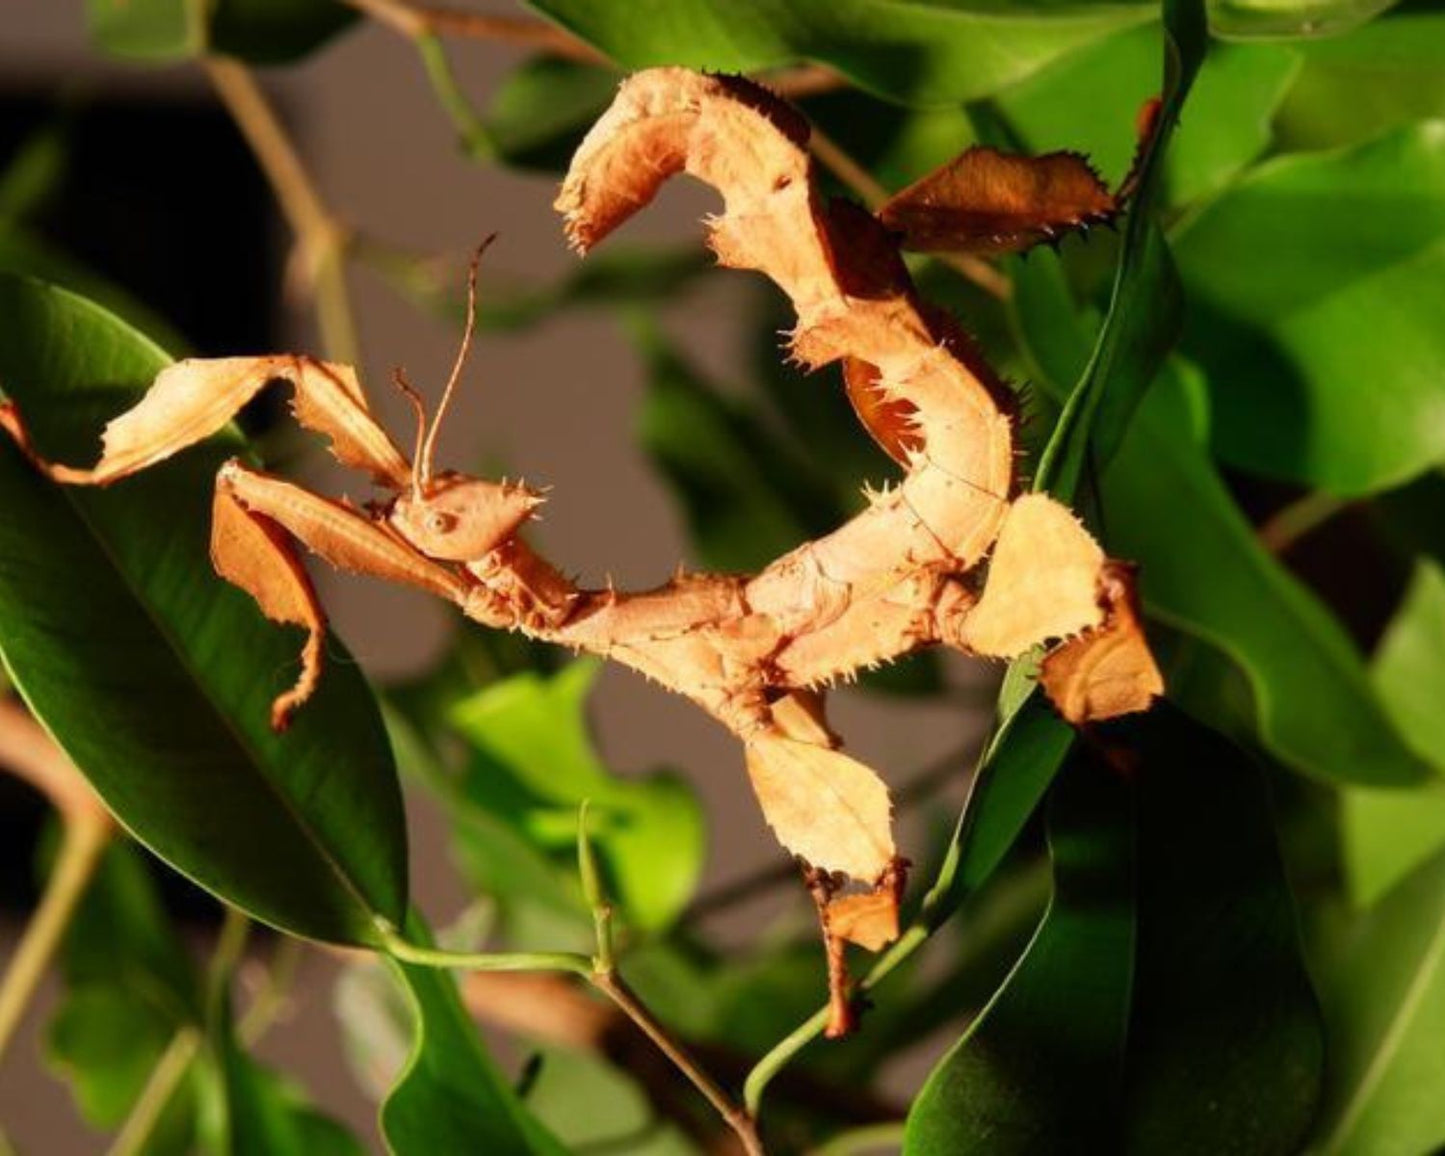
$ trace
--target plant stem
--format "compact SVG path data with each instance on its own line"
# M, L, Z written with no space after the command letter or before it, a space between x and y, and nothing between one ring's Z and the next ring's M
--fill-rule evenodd
M612 968L599 966L596 961L578 953L461 953L420 946L392 933L386 937L385 949L397 960L426 966L467 971L561 971L580 976L614 1003L698 1089L737 1136L748 1156L765 1156L751 1113L737 1105L681 1044L674 1040Z
M809 137L809 148L814 157L871 210L875 210L891 198L889 191L855 160L814 124ZM998 300L1007 301L1011 294L1011 283L1007 277L986 261L970 254L942 253L932 255Z
M23 1017L30 1000L62 940L64 933L112 835L113 826L107 817L75 815L66 817L61 848L40 903L23 934L0 986L0 1057L4 1053Z
M1272 554L1281 555L1336 514L1351 504L1346 500L1325 492L1317 491L1305 495L1281 509L1260 526L1257 532L1261 545Z
M349 232L340 225L320 195L275 112L250 71L235 61L211 56L202 62L216 91L253 152L295 236L302 266L314 290L323 347L328 358L356 366L361 358L344 266Z
M590 982L617 1006L695 1086L735 1133L748 1156L763 1156L764 1152L751 1112L735 1104L727 1093L714 1081L685 1048L673 1039L615 971L599 970L589 976Z
M199 1051L203 1036L196 1026L187 1026L178 1030L157 1063L105 1156L135 1156L143 1150L176 1090Z
M499 149L487 125L475 110L456 78L445 49L439 38L428 30L412 36L435 95L449 116L466 152L475 159L494 160L499 156Z
M565 952L494 953L464 953L420 946L395 935L386 938L386 951L399 961L437 968L471 971L562 971L590 979L592 975L592 961L581 953Z
M552 55L587 63L603 64L607 60L602 54L562 28L538 19L480 13L435 5L404 2L400 0L342 0L348 5L389 26L403 35L415 39L425 35L443 35L509 44L538 50Z
M243 1016L237 1028L238 1037L248 1047L256 1043L276 1021L287 1003L304 948L303 940L284 935L280 940L273 953L265 984Z

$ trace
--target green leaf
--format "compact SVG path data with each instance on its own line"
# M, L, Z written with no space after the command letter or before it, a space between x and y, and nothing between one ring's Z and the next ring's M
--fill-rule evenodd
M514 167L557 173L564 172L582 137L606 108L616 91L621 75L615 70L549 56L533 56L503 77L481 118L498 159Z
M1335 781L1379 785L1416 783L1429 777L1429 768L1405 743L1381 704L1354 644L1320 600L1263 548L1200 443L1207 418L1196 375L1179 361L1169 362L1103 479L1103 500L1110 553L1141 563L1140 590L1149 614L1220 649L1249 679L1260 740L1286 763ZM1024 308L1017 314L1023 341L1033 350L1039 385L1057 396L1059 383L1083 357L1084 341L1077 316L1071 319L1062 306L1067 297L1057 259L1041 253L1015 268L1016 295L1021 303L1048 302L1047 313Z
M1127 777L1081 748L1053 787L1048 807L1056 892L1032 945L974 1025L929 1079L910 1117L906 1153L1082 1151L1293 1153L1314 1116L1323 1063L1323 1027L1301 955L1293 905L1274 838L1273 817L1260 770L1238 748L1165 702L1150 712L1111 724L1095 740L1130 765Z
M1399 0L1214 0L1210 5L1210 24L1215 36L1239 40L1309 39L1344 34L1371 20L1394 5Z
M1438 1150L1445 1141L1445 1099L1438 1094L1445 1077L1445 1052L1439 1044L1445 1036L1445 855L1438 855L1394 888L1360 925L1342 961L1323 986L1331 1052L1325 1112L1311 1151L1322 1156L1410 1156Z
M219 1074L217 1091L222 1098L219 1109L209 1115L204 1142L213 1156L364 1156L365 1148L346 1128L313 1107L299 1089L243 1051L236 1037L230 1011L226 1007L211 1026L210 1054Z
M694 1156L701 1151L676 1125L659 1118L644 1089L625 1072L589 1054L546 1048L539 1052L540 1072L528 1096L528 1108L552 1127L560 1139L576 1151L609 1150L633 1156Z
M1132 772L1137 791L1138 952L1129 1036L1125 1152L1210 1156L1228 1152L1257 1156L1294 1156L1314 1117L1319 1100L1324 1056L1323 1022L1302 958L1293 902L1276 843L1275 821L1262 771L1242 750L1166 703L1123 722L1139 763Z
M1431 769L1404 742L1376 696L1361 657L1341 625L1309 590L1264 549L1195 437L1186 377L1172 372L1152 391L1103 484L1110 553L1141 562L1140 588L1148 613L1219 648L1246 673L1252 690L1260 739L1273 751L1296 768L1336 781L1371 785L1408 784L1428 778Z
M607 878L606 887L634 927L652 931L672 923L693 895L705 853L705 823L695 795L679 776L661 771L643 778L619 778L610 772L597 755L587 726L586 705L600 664L589 660L574 662L551 678L531 673L517 675L480 691L455 705L450 718L474 752L464 789L468 798L505 822L575 879L578 807L589 799L589 833Z
M904 1156L947 1156L1099 1150L1093 1145L1112 1120L1127 1027L1134 944L1132 815L1128 789L1109 773L1080 761L1071 764L1054 786L1048 806L1049 841L1054 873L1054 895L1029 947L1004 984L967 1031L931 1073L908 1114Z
M1084 49L996 98L997 106L1031 153L1070 148L1085 153L1100 171L1116 182L1125 175L1136 147L1134 128L1142 103L1160 91L1158 32L1153 28L1127 31ZM1299 67L1299 54L1293 47L1272 44L1216 44L1204 59L1189 95L1189 113L1179 124L1163 162L1164 201L1181 206L1221 188L1267 148L1271 140L1271 120Z
M128 1114L164 1051L182 1029L200 1030L201 1004L199 977L163 908L142 852L131 843L116 841L108 848L67 929L59 964L65 990L45 1032L45 1053L48 1066L69 1083L84 1119L100 1129L114 1130ZM176 1091L156 1127L146 1151L152 1156L189 1151L195 1128L196 1087L186 1083Z
M157 62L201 56L209 49L260 64L285 63L307 54L354 21L358 14L348 7L325 0L123 0L86 0L86 19L91 38L105 51L123 58Z
M1088 363L1071 392L1039 463L1034 489L1047 491L1066 502L1072 502L1086 471L1101 470L1116 452L1140 402L1178 336L1182 320L1182 304L1177 274L1162 232L1155 219L1164 154L1206 50L1207 32L1200 0L1164 0L1164 90L1156 128L1140 164L1138 189L1128 217L1108 308Z
M0 450L0 653L26 701L124 824L157 855L201 885L268 923L317 939L358 944L379 943L378 921L399 921L406 903L406 851L402 807L388 744L374 701L354 663L338 648L316 698L283 736L268 728L268 701L291 677L299 644L294 632L268 625L248 597L213 576L207 554L209 498L220 462L243 449L233 437L222 437L106 490L55 486L33 471L6 438ZM41 452L67 462L92 461L102 419L129 406L168 360L162 351L111 315L68 292L3 275L0 279L0 311L9 319L0 340L0 380L31 423Z
M1292 151L1360 144L1370 138L1413 121L1445 116L1445 74L1438 65L1445 53L1445 14L1426 12L1402 12L1377 20L1342 37L1303 41L1296 46L1304 66L1276 116L1275 128L1283 148Z
M1149 5L1072 6L1034 11L1004 9L984 12L914 0L855 0L845 5L826 0L757 0L742 6L723 0L661 0L624 4L599 4L589 0L529 0L530 4L629 69L668 64L722 72L748 72L812 60L829 65L869 92L908 104L955 104L985 96L1036 72L1066 54L1109 33L1154 19Z
M440 1153L493 1152L519 1156L565 1156L566 1150L524 1107L485 1048L462 1003L454 978L449 972L392 961L392 966L408 997L414 1021L414 1044L406 1066L381 1108L381 1127L392 1156L436 1156ZM413 916L406 932L411 942L425 945L428 941L424 926Z
M1213 448L1228 462L1243 469L1351 496L1389 488L1444 460L1445 332L1437 322L1445 303L1445 123L1429 122L1344 152L1279 158L1257 169L1208 206L1176 238L1179 262L1192 302L1183 348L1204 367L1214 405ZM1383 382L1384 395L1362 384Z
M1405 598L1386 632L1372 668L1372 677L1386 708L1408 743L1445 772L1445 723L1439 709L1439 690L1445 683L1445 573L1435 562L1420 561ZM1368 906L1445 845L1445 783L1435 782L1414 790L1348 790L1341 796L1341 819L1349 892L1357 905Z

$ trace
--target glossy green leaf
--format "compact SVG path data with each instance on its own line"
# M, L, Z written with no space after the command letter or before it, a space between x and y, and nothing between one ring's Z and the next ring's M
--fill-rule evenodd
M911 105L954 104L984 96L1025 77L1108 33L1154 19L1150 5L1070 6L1051 9L976 11L944 4L858 0L843 5L826 0L758 0L742 6L723 0L659 0L622 4L599 4L589 0L528 0L533 5L630 70L664 64L724 72L750 72L812 59L831 66L867 91Z
M1445 1036L1445 855L1438 855L1389 892L1357 929L1346 954L1323 986L1331 1049L1326 1108L1310 1152L1323 1156L1410 1156L1437 1151L1445 1141L1445 1098L1438 1093L1445 1082L1445 1051L1439 1044Z
M91 37L103 50L124 58L159 62L198 56L210 49L256 63L284 63L304 55L356 20L358 13L344 5L322 0L214 0L210 3L198 3L194 0L86 0L86 20Z
M1339 782L1382 785L1421 782L1430 769L1404 742L1382 706L1355 646L1326 606L1261 545L1200 443L1208 420L1196 375L1176 360L1148 396L1102 483L1109 552L1141 564L1140 589L1149 614L1222 650L1249 678L1260 740L1286 763ZM1019 301L1053 302L1047 314L1025 309L1017 314L1024 342L1036 352L1037 384L1058 396L1058 379L1082 361L1086 346L1079 319L1066 314L1059 262L1040 253L1014 269Z
M377 920L398 921L406 902L406 852L402 808L389 749L375 704L356 666L332 643L333 659L318 693L284 736L270 731L267 708L273 695L291 680L299 644L296 633L267 624L249 598L213 576L207 553L210 493L219 463L242 448L234 438L225 436L106 490L55 486L34 473L6 439L0 456L0 655L27 702L125 825L160 857L200 884L267 922L313 938L361 944L378 942ZM42 453L69 462L93 461L102 421L127 407L168 361L162 350L103 310L60 289L0 276L0 309L9 320L0 341L0 381L29 419Z
M1402 604L1387 630L1373 664L1372 677L1386 708L1409 743L1440 770L1445 772L1445 722L1439 703L1441 687L1445 685L1445 574L1435 562L1420 562ZM1413 790L1348 790L1341 795L1341 824L1351 897L1361 906L1368 906L1445 845L1445 781L1437 781Z
M1160 93L1158 30L1137 28L1084 49L996 98L997 107L1030 152L1070 149L1083 152L1107 179L1118 182L1128 169L1136 148L1135 122L1144 101ZM1299 66L1295 48L1273 44L1213 45L1202 64L1189 95L1189 111L1176 130L1163 162L1164 202L1179 206L1220 188L1266 149L1271 139L1271 120Z
M1445 13L1422 11L1391 14L1345 36L1303 41L1296 48L1304 64L1276 117L1276 131L1283 146L1291 151L1359 144L1385 131L1414 121L1445 116L1445 73L1438 65L1445 56Z
M1431 770L1404 742L1378 699L1359 653L1341 625L1312 593L1264 549L1197 440L1186 378L1171 373L1151 393L1103 484L1110 553L1141 562L1141 592L1150 614L1219 648L1246 673L1252 690L1260 739L1285 761L1305 771L1340 782L1381 785L1420 782Z
M1122 721L1137 762L1133 775L1137 788L1138 948L1129 1039L1123 1152L1197 1155L1293 1156L1312 1123L1319 1100L1324 1060L1322 1017L1303 962L1294 906L1276 842L1274 813L1262 770L1241 749L1164 702L1147 714Z
M464 790L468 798L506 823L565 870L575 876L578 809L589 800L589 831L606 876L606 888L634 927L652 930L670 924L692 897L705 856L705 823L695 795L680 777L664 771L640 778L613 776L596 753L587 725L586 707L600 665L590 660L574 662L553 677L524 673L487 687L454 706L451 722L467 741L473 755Z
M1134 952L1133 867L1133 823L1128 789L1102 769L1078 761L1071 764L1055 785L1048 806L1049 841L1054 873L1054 894L1032 942L1004 985L930 1075L908 1114L904 1156L950 1156L1096 1150L1111 1122L1121 1074Z
M1437 322L1445 302L1445 124L1431 121L1345 152L1280 158L1257 169L1212 203L1175 238L1192 305L1183 347L1206 371L1214 406L1213 446L1223 459L1243 469L1318 487L1339 495L1358 495L1399 484L1445 459L1445 372L1445 333ZM1387 383L1383 396L1363 383Z
M440 1153L493 1152L519 1156L565 1156L566 1149L531 1116L486 1050L477 1029L464 1008L452 973L393 961L392 965L405 990L414 1020L414 1041L408 1063L382 1106L380 1120L389 1151L395 1156L436 1156ZM426 944L425 930L415 918L409 921L408 937L412 942Z

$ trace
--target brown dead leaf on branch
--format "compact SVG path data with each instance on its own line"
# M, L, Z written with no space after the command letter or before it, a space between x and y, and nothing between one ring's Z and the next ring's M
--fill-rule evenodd
M471 327L429 427L421 400L399 376L419 415L414 460L409 462L371 415L352 369L299 356L180 362L164 371L137 406L108 425L100 464L89 471L54 465L38 456L14 407L0 406L0 423L50 478L73 485L109 484L213 434L269 380L292 384L298 422L327 436L338 460L367 472L388 496L363 508L325 498L232 460L218 475L212 549L216 570L252 596L266 616L307 631L300 676L275 698L271 716L278 727L311 694L319 676L324 615L292 545L298 542L337 567L424 589L455 604L472 620L618 661L695 702L739 737L762 811L783 845L805 862L827 941L834 1036L853 1025L843 945L878 950L897 937L905 864L895 851L887 786L872 769L844 754L823 720L823 695L838 680L932 644L1006 659L1056 640L1069 640L1046 665L1045 688L1069 717L1082 723L1146 706L1160 686L1128 594L1127 572L1114 567L1070 512L1043 494L1015 499L1013 398L957 323L920 300L888 230L858 206L825 202L817 190L802 117L755 84L660 68L631 77L580 146L557 201L573 244L585 252L648 203L668 177L687 172L721 192L724 210L710 221L709 242L723 265L764 272L791 298L798 315L789 352L807 368L843 362L859 417L902 467L902 477L837 530L788 552L755 575L678 574L657 589L634 592L580 587L529 545L522 533L542 498L531 488L433 469L432 452L471 338ZM1053 196L1078 178L1048 173L1035 184Z

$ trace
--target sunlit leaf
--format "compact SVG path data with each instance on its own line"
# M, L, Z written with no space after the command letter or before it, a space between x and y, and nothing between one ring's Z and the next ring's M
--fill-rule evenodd
M1445 1100L1437 1094L1445 1075L1440 1039L1445 1035L1445 856L1438 854L1400 883L1371 911L1350 942L1346 955L1322 985L1332 1048L1325 1110L1310 1151L1330 1156L1406 1156L1438 1150L1445 1141Z
M761 0L741 7L723 0L673 0L659 5L597 4L587 0L530 0L533 5L629 69L668 64L726 73L754 71L811 59L830 65L868 91L910 104L958 103L983 96L1033 73L1071 51L1116 30L1151 21L1154 11L1146 6L1114 5L1032 11L1002 9L983 13L952 6L865 0L841 6L828 0Z
M706 829L693 791L676 775L661 771L640 779L613 776L597 754L587 726L586 707L598 666L592 661L578 661L551 678L533 674L518 675L478 692L454 706L451 720L471 747L472 759L462 790L470 800L501 820L571 876L575 870L575 845L578 808L589 799L590 833L607 877L608 889L630 921L640 928L655 929L670 923L690 899L702 865Z
M1445 771L1445 720L1439 708L1439 690L1445 683L1445 576L1437 563L1419 562L1405 598L1388 628L1373 664L1372 675L1386 708L1409 743L1440 770ZM1341 797L1341 823L1350 892L1357 904L1368 906L1445 845L1445 780L1409 790L1347 790Z
M1284 157L1262 166L1214 201L1178 235L1175 246L1192 305L1183 347L1205 370L1214 404L1213 447L1230 464L1264 475L1296 481L1342 495L1358 495L1399 484L1445 459L1445 423L1438 418L1445 403L1445 335L1438 323L1445 291L1445 125L1431 121L1344 152ZM1361 384L1371 381L1389 383L1383 396Z
M1345 36L1306 40L1296 46L1303 67L1276 115L1276 130L1283 145L1291 151L1359 144L1383 132L1411 122L1445 115L1445 76L1437 65L1445 52L1445 14L1425 11L1391 13Z

